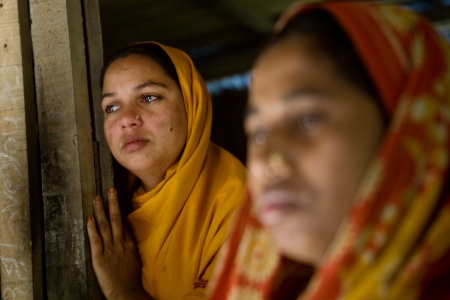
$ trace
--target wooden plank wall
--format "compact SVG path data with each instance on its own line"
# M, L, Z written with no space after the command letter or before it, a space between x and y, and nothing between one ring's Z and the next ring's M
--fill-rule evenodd
M88 56L88 77L90 89L91 108L93 115L93 129L95 138L94 155L96 156L95 162L97 166L96 171L102 173L97 173L96 178L96 190L97 194L107 195L107 188L114 186L112 164L112 159L103 131L103 125L104 115L101 106L101 94L100 75L103 64L103 50L101 26L99 11L99 5L98 1L88 0L83 0L84 21L86 28L86 44Z
M92 215L92 200L98 188L98 194L112 184L110 156L100 130L102 119L97 120L94 133L92 129L90 99L99 102L100 92L97 78L102 61L100 21L97 1L35 0L2 0L0 4L0 299L102 299L92 269L85 225L86 215ZM95 183L93 140L96 140L98 163L104 169ZM89 33L90 39L89 52L85 47L85 31ZM87 12L84 20L91 28L83 27L83 3ZM87 63L86 52L92 58Z
M98 1L88 0L83 0L83 16L85 28L85 40L87 56L88 74L88 80L92 118L92 125L94 140L94 154L96 193L98 195L103 195L106 204L107 188L114 186L110 151L103 133L103 111L101 107L101 97L100 74L103 63L103 50L101 26ZM101 294L94 275L91 262L90 251L86 250L87 279L88 285L88 295L93 298ZM84 205L85 215L92 215L90 202Z
M98 289L90 287L96 284L87 278L93 278L89 273L90 265L88 244L85 227L86 214L92 214L92 200L95 195L95 178L93 144L93 136L91 125L84 36L81 1L51 0L30 0L31 31L33 50L40 151L43 202L44 214L43 214L47 295L48 299L95 299L99 297Z
M5 0L0 2L0 145L0 299L43 299L43 285L42 276L34 276L42 273L39 194L38 157L36 122L36 113L34 99L34 89L32 71L28 8L27 1L17 0Z

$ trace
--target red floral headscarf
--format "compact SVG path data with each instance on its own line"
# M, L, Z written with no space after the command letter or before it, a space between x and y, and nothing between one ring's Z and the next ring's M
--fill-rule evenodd
M284 14L275 27L276 32L309 9L322 9L333 15L351 39L380 95L382 104L389 115L390 123L378 154L371 164L357 194L353 207L342 223L321 267L313 272L311 268L288 260L278 254L274 243L252 212L251 195L247 197L227 248L210 299L325 299L450 299L450 46L430 24L414 13L393 5L381 5L351 2L333 2L310 5L297 4Z

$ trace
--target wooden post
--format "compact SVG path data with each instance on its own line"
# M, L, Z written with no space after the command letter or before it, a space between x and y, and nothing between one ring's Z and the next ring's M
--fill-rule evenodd
M87 215L92 215L92 198L96 195L93 144L93 133L91 127L85 42L83 28L81 1L53 0L30 0L31 33L33 49L41 164L42 187L44 214L46 279L47 295L48 299L97 299L101 297L91 272L85 222Z
M103 63L103 48L99 5L98 1L88 0L83 0L83 7L88 65L88 80L90 96L90 105L93 118L92 121L94 145L95 182L97 195L103 195L106 204L107 189L114 185L110 151L103 133L103 111L101 107L101 95L100 74ZM87 280L92 284L88 284L88 294L92 296L101 294L93 272L89 247L86 251ZM92 205L89 203L84 206L85 215L92 214Z
M104 115L100 105L101 99L100 73L103 65L103 50L101 26L99 11L99 5L98 1L88 0L84 0L84 19L86 27L86 32L89 72L89 77L91 108L93 112L93 127L96 145L94 149L96 158L96 190L97 194L107 195L107 188L114 186L113 178L113 174L110 151L103 133L103 125Z
M29 25L28 5L27 1L17 0L5 0L0 2L0 153L0 299L43 299L43 285L40 213L40 201L39 190L40 182L38 174L38 156L36 120Z

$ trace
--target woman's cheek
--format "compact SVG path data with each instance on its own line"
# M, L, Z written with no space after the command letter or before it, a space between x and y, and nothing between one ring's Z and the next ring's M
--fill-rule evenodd
M111 151L114 151L114 146L115 142L114 141L116 136L113 131L110 127L104 126L104 130L105 138L109 147Z
M263 184L264 176L264 169L265 169L264 165L265 164L260 161L250 159L249 162L249 176L248 180L249 188L252 192L253 193L258 193L259 189L258 187Z

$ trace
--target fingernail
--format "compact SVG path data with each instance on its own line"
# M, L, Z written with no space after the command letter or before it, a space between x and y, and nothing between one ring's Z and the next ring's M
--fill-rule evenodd
M108 189L108 193L111 195L115 195L116 193L116 192L115 188L112 188L112 187Z
M92 216L88 216L87 219L88 222L93 220Z
M94 200L96 203L101 203L102 201L101 197L100 196L96 196L95 195Z

